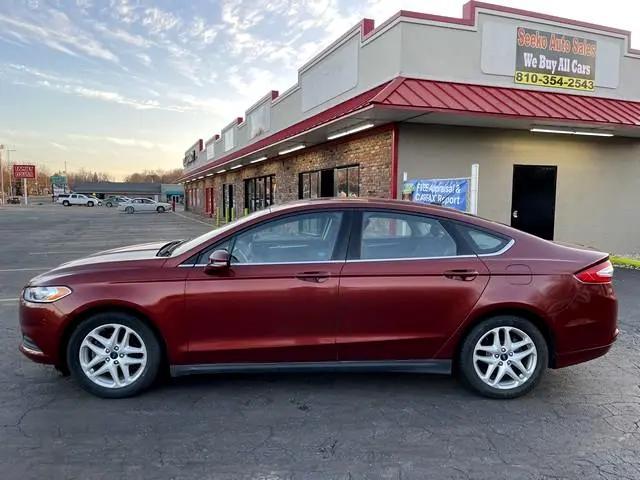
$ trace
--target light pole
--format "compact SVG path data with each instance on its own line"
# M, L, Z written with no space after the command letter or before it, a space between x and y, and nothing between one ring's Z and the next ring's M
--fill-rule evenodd
M2 165L2 150L4 150L4 145L0 145L0 205L1 205L5 203L4 185L4 171Z
M6 203L6 199L4 187L4 171L2 167L2 157L0 154L0 201L2 204ZM11 187L11 175L10 152L15 152L15 149L11 149L6 145L0 145L0 151L7 151L7 167L10 173L10 189Z
M16 150L15 149L11 149L7 147L6 149L7 153L7 166L9 170L10 178L10 193L13 194L13 180L12 169L10 159L10 153L12 152L16 152Z

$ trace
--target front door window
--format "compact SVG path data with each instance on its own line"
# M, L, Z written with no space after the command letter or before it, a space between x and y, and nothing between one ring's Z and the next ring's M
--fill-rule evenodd
M290 216L261 225L239 235L234 242L232 250L233 264L325 262L333 259L343 214L339 212L318 212L306 214Z

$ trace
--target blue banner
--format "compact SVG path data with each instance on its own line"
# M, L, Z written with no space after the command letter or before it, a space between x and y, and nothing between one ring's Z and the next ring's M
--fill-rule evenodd
M469 186L469 178L455 178L453 179L418 179L410 180L404 183L402 198L419 203L440 205L462 211L467 211Z

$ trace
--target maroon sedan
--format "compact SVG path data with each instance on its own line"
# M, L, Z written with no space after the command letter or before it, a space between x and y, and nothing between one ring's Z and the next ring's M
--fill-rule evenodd
M561 368L605 355L616 338L617 301L611 284L613 269L607 254L559 245L495 223L448 209L397 201L353 199L299 202L258 212L192 240L131 246L103 252L62 265L31 280L22 293L20 316L23 338L20 350L34 361L51 364L72 375L86 390L103 397L128 397L150 386L163 368L175 375L215 372L350 370L369 370L459 373L465 383L481 394L496 398L514 398L533 389L546 367Z

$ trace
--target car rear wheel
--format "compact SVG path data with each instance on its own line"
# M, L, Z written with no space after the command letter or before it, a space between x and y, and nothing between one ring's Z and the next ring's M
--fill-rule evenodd
M480 394L490 398L509 399L518 397L531 391L540 380L548 363L548 348L544 337L535 325L524 318L504 315L488 319L475 326L463 341L458 364L461 375L466 384Z
M94 206L94 202L93 201L89 201L87 204L88 207L92 207Z
M111 202L106 202L106 206L110 208L114 206L113 205Z
M93 316L80 324L72 334L67 349L67 362L72 376L87 391L95 395L106 398L122 398L136 395L149 387L157 377L161 360L161 351L157 338L146 324L134 316L119 312L105 312Z
M133 214L134 212L134 208L130 206L125 208L125 212L129 214Z
M66 207L70 206L70 202L66 200L64 200L62 204L64 204L62 205Z
M165 208L162 206L158 206L160 207L156 207L158 208L156 209L158 213L163 213L165 212Z

